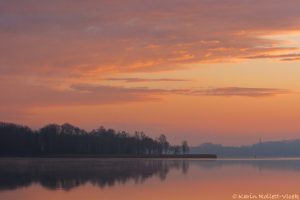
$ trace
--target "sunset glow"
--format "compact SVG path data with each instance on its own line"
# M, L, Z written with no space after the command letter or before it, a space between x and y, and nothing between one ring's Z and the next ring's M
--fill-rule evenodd
M295 139L299 137L300 129L300 11L300 1L288 0L235 1L225 0L154 0L150 1L132 0L47 1L43 0L14 1L0 1L0 88L2 92L0 99L0 121L11 122L28 125L36 129L48 123L60 123L68 122L88 130L100 126L133 132L137 129L155 137L162 133L166 134L171 142L179 142L186 138L192 146L207 142L238 145L254 143L260 138L267 140Z

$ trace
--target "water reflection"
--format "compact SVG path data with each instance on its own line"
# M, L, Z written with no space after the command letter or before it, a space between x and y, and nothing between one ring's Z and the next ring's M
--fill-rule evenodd
M167 177L170 171L175 170L185 175L188 174L190 166L199 169L198 174L211 172L212 170L214 174L225 170L222 168L229 168L241 171L243 167L252 168L261 171L268 171L272 170L300 172L300 159L282 160L203 160L166 160L158 159L154 160L140 159L14 159L10 159L0 159L0 191L12 190L37 184L51 190L62 189L67 191L88 183L100 188L111 187L118 183L124 184L131 180L138 184L144 183L144 181L152 177L158 177L160 181L164 181ZM205 179L204 175L201 175L201 180ZM252 170L247 170L247 172L252 172Z
M198 162L200 161L191 161L190 164L196 165L205 170L216 170L225 167L251 167L257 169L261 171L264 170L268 171L269 170L278 170L283 171L281 170L292 171L299 171L300 173L300 159L296 158L283 159L279 159L275 158L277 159L223 159Z
M257 159L249 160L176 160L106 159L0 159L0 199L11 200L41 200L76 200L87 199L91 200L108 199L113 200L117 199L132 200L138 200L142 199L149 200L164 200L168 199L177 200L187 199L192 200L206 199L207 200L232 200L232 194L297 194L300 196L299 186L300 174L300 159L278 160L261 160Z
M0 190L10 190L29 186L35 183L39 184L48 189L59 189L68 190L77 187L86 183L90 183L101 188L108 186L114 186L115 183L125 183L130 180L134 180L137 183L142 183L147 179L156 175L161 181L165 180L171 169L181 170L184 175L188 172L189 162L182 160L145 160L141 159L137 160L129 159L125 160L119 159L104 160L100 159L0 159Z

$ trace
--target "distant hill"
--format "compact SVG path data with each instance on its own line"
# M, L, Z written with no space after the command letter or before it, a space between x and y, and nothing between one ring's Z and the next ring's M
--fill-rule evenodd
M218 157L245 157L249 158L260 157L300 157L300 139L295 140L273 141L268 142L264 142L246 146L224 146L220 144L206 143L200 145L195 147L190 147L190 153L194 154L207 153L217 154Z

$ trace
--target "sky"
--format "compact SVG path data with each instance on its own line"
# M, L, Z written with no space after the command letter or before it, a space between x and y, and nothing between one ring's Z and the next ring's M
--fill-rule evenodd
M278 140L300 138L300 16L300 0L244 0L240 1L228 0L96 0L29 0L25 1L11 0L0 0L0 114L0 121L24 124L36 129L48 123L63 123L68 122L88 130L102 126L118 130L135 131L143 131L147 134L154 137L165 133L171 142L178 143L185 139L192 145L208 142L236 145L250 144L262 140Z

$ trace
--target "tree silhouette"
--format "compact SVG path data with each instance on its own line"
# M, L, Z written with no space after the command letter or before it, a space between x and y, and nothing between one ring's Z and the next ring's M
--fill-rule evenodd
M162 148L161 151L163 153L168 153L169 147L170 145L168 141L167 142L167 137L163 134L161 134L158 139L159 143Z
M102 126L89 132L67 123L61 125L53 124L49 124L36 131L31 130L29 127L8 123L1 122L0 125L0 155L5 156L15 155L22 156L47 155L74 154L107 155L150 155L157 154L157 155L170 153L179 154L181 151L186 153L187 145L183 148L179 146L173 146L169 144L166 136L162 134L156 139L151 138L142 132L135 132L133 136L124 131L117 132L112 129L106 129Z
M185 139L182 143L182 148L181 146L182 150L182 153L185 154L189 152L189 146L187 141Z

